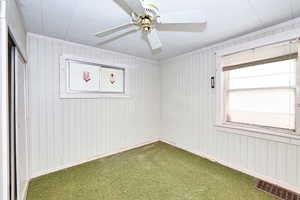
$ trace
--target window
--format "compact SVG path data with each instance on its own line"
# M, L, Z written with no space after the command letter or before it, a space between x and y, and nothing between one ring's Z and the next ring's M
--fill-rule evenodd
M296 73L296 69L298 58L298 44L294 41L290 41L249 50L229 55L223 56L221 60L223 87L223 122L240 126L247 126L259 128L269 128L279 130L287 130L291 132L295 132L296 126Z

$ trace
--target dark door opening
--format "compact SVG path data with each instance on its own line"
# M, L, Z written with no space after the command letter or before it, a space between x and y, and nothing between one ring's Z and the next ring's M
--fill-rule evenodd
M17 182L16 151L16 139L15 106L15 58L15 54L14 56L16 46L14 43L13 39L12 39L9 34L8 39L8 91L9 97L8 95L9 101L9 121L10 119L9 126L9 150L10 150L9 154L10 164L9 168L10 170L9 174L10 180L10 200L16 200L17 198Z

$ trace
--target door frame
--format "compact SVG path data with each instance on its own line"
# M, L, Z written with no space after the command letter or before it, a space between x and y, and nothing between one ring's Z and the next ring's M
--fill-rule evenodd
M7 18L7 1L0 1L0 66L1 70L0 77L1 75L0 82L0 112L0 160L0 178L1 176L0 183L0 199L5 200L10 200L10 174L9 176L10 170L10 164L9 153L10 149L9 144L9 128L10 124L9 111L8 107L10 102L9 101L9 92L8 61L8 36L10 32L8 27ZM27 98L28 100L28 90L27 85L25 89L26 95L26 111L28 111ZM26 64L27 59L24 54L20 51L19 52L23 58ZM16 44L15 39L12 34L10 34L13 40ZM27 128L26 124L26 131L28 134ZM27 170L27 172L27 177L29 174ZM25 72L26 76L27 74L26 70ZM28 80L26 78L25 82ZM15 46L18 48L18 45Z
M16 97L15 84L16 80L15 73L15 54L16 50L15 45L13 41L9 35L8 42L8 59L8 77L9 81L8 85L9 111L9 166L10 172L9 170L10 182L9 184L10 188L10 200L17 200L18 197L17 192L17 167L16 162L17 158L16 151L16 109L15 111L16 103Z
M16 149L15 147L16 153L15 151L16 161L16 189L18 200L23 200L26 195L27 191L28 182L29 176L29 166L28 143L28 126L27 122L28 110L28 98L27 75L27 68L26 61L19 50L15 48L14 58L15 62L14 68L15 78L15 83L14 81L15 87L14 88L15 96L14 94L15 100L15 105L14 109L16 117L15 118L15 141ZM24 166L25 170L25 179L27 179L26 183L25 188L21 187L22 185L23 184L19 185L20 181L24 181L23 177L21 177L20 170L21 172L20 164L18 164L20 160L19 149L19 140L20 133L24 135L25 142L24 140L25 146L25 154L26 166ZM20 109L18 102L19 102L20 92L19 92L21 88L23 88L24 112L24 129L22 133L18 132L18 118L17 116L19 112L19 107ZM19 83L19 73L21 69L20 67L24 67L23 72L23 83L20 84L22 85L20 88L18 87ZM17 59L21 59L22 65L18 65L17 63Z
M2 167L1 170L2 179L1 184L2 190L2 200L8 200L10 192L9 189L9 144L9 112L8 107L9 103L8 98L8 29L6 15L6 1L0 1L0 53L1 75L1 146Z

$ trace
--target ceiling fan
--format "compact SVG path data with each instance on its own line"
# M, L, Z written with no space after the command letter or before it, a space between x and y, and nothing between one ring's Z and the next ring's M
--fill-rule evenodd
M103 37L118 31L134 26L139 28L145 35L149 43L152 50L157 50L161 49L162 45L158 35L157 30L178 31L192 32L197 31L203 31L206 26L206 22L203 20L199 20L199 16L192 13L193 12L176 13L172 13L164 15L160 15L159 9L153 4L147 3L142 0L115 0L132 18L132 22L103 31L95 34L95 36L99 37Z

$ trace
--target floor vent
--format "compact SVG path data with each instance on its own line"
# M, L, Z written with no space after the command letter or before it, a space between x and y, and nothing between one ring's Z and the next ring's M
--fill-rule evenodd
M273 184L266 182L262 180L258 180L256 184L256 188L259 190L263 191L271 195L283 200L300 200L300 194L295 193L283 188Z

